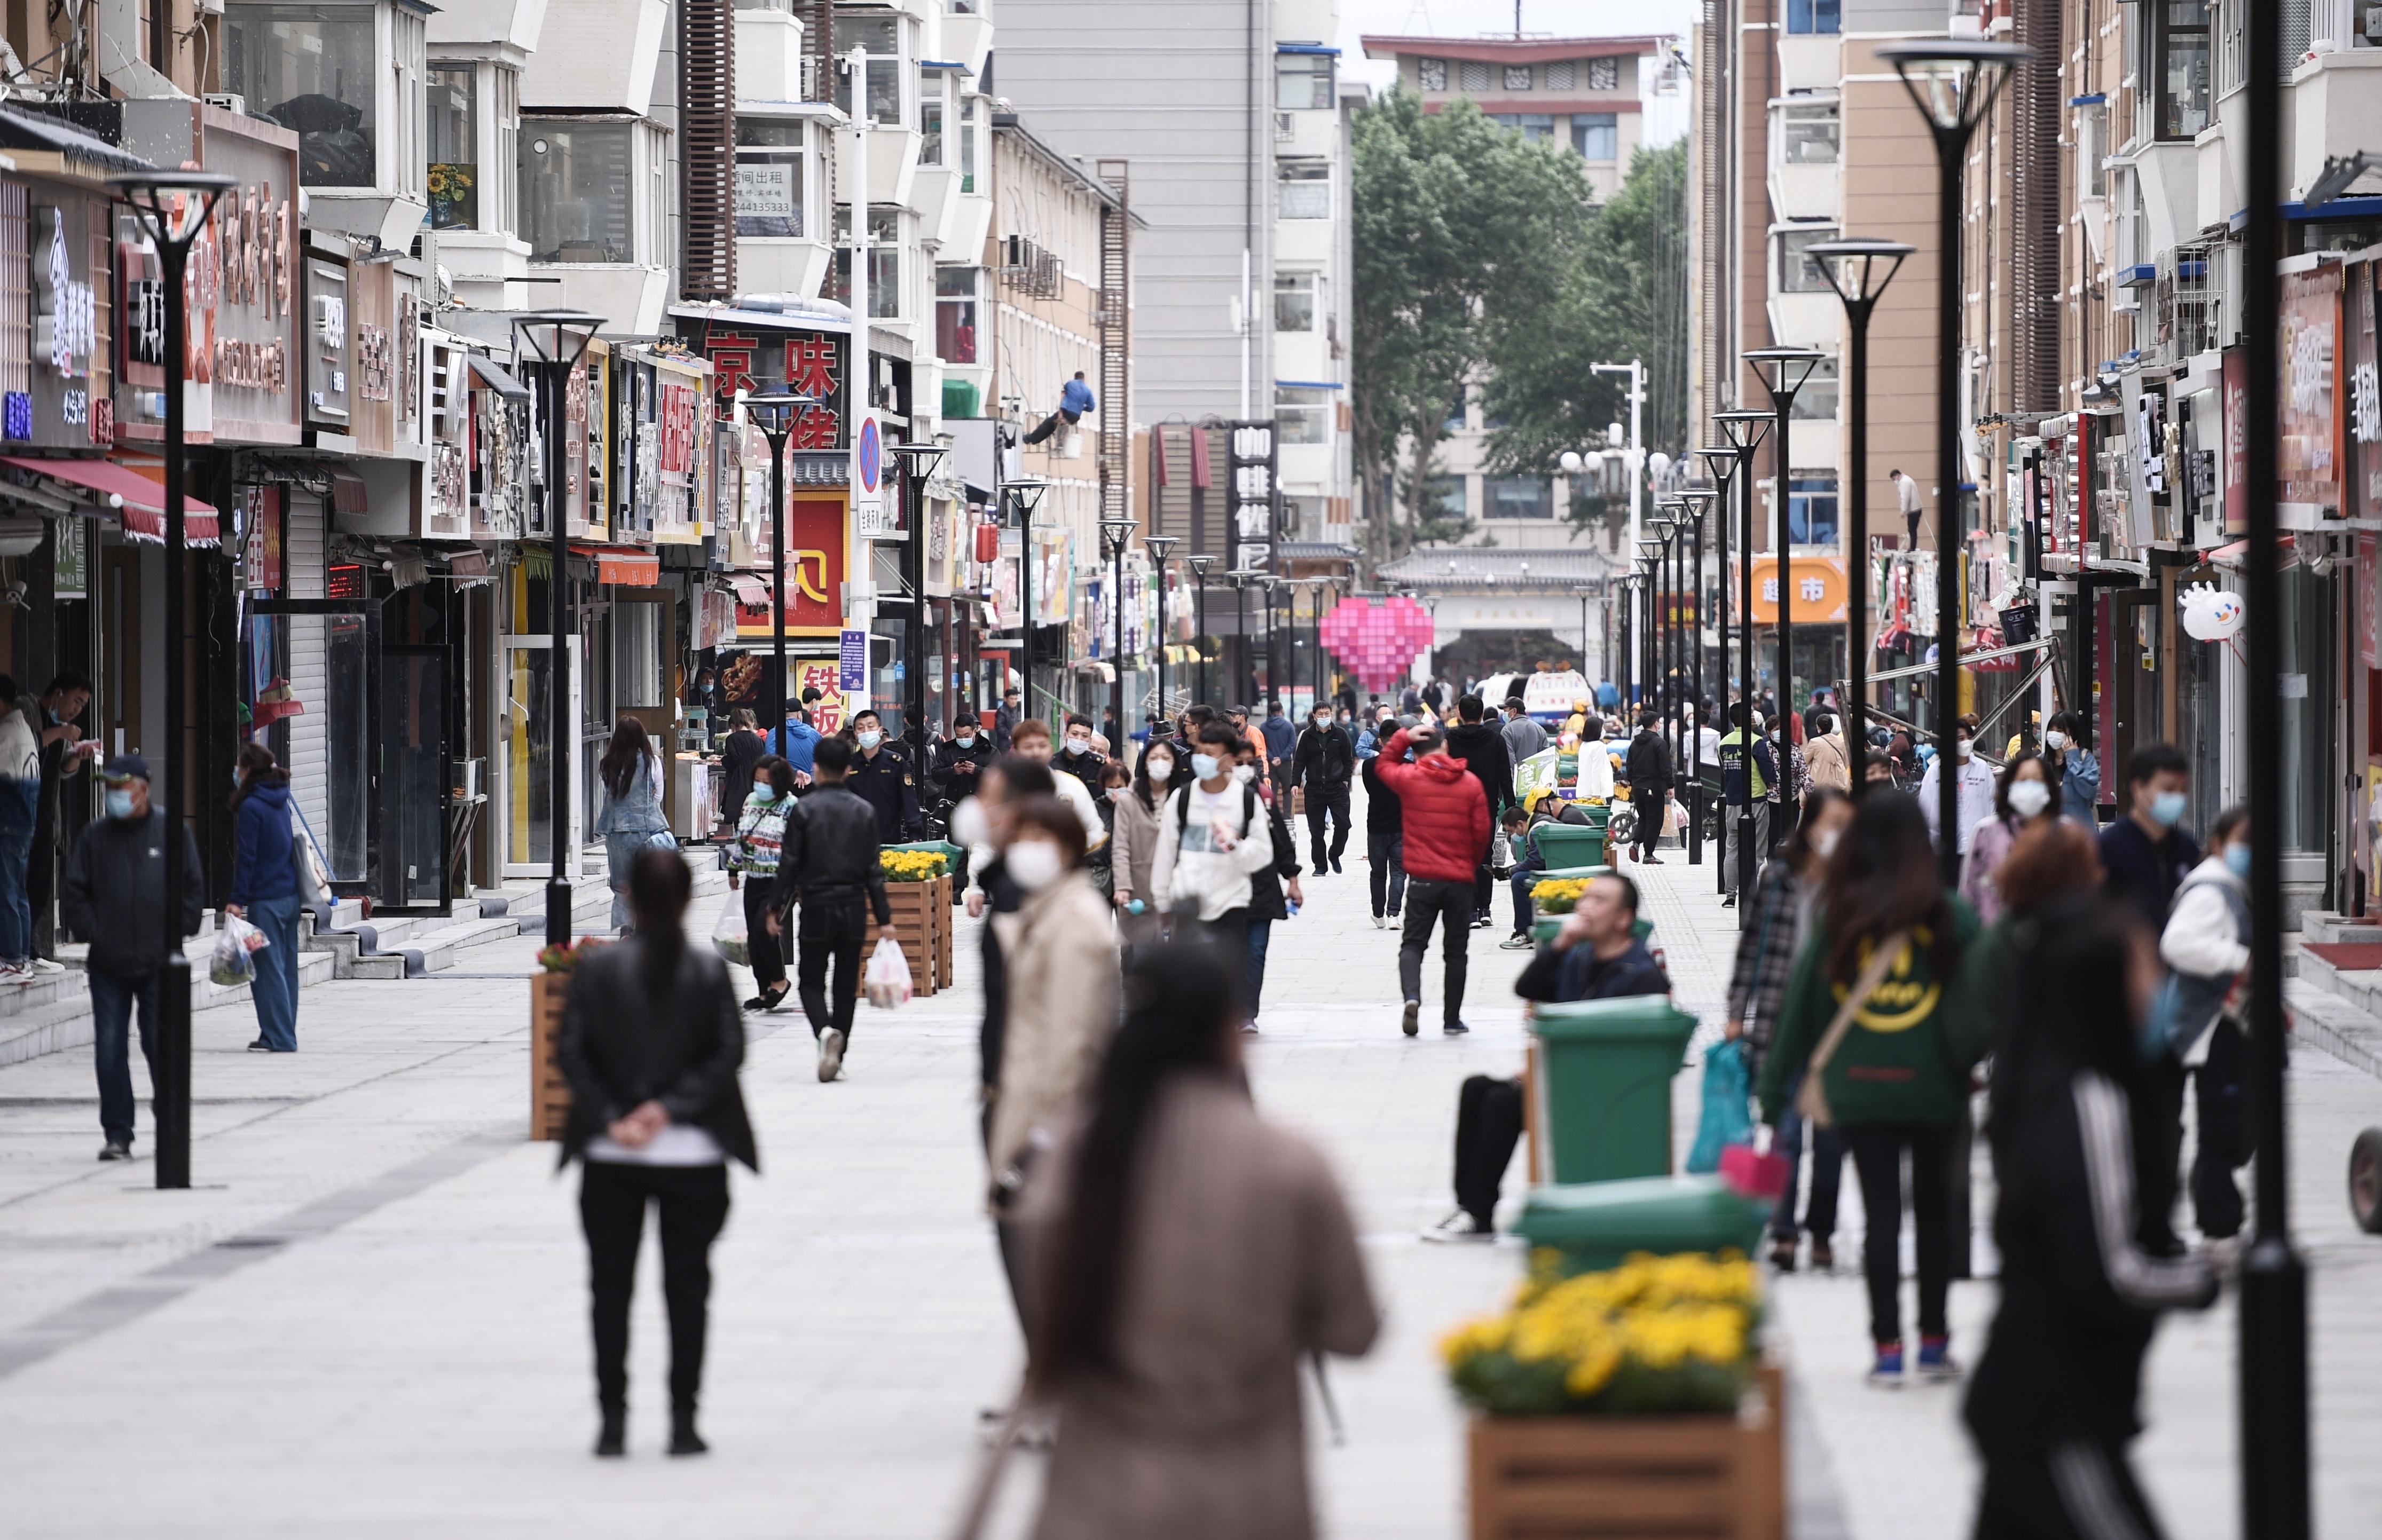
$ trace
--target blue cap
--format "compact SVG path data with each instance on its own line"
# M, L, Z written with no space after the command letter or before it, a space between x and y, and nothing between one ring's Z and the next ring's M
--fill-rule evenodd
M149 765L144 757L139 754L118 754L108 758L100 775L104 781L120 782L134 778L148 780L152 778Z

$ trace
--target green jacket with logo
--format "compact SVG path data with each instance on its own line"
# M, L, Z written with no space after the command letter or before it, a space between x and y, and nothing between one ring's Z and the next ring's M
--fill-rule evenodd
M1963 962L1950 980L1936 978L1924 933L1916 931L1841 1043L1823 1072L1823 1089L1836 1124L1947 1123L1957 1120L1966 1101L1971 1069L1984 1056L1988 1026L1971 975L1980 927L1974 912L1958 896L1946 895ZM1818 1047L1850 985L1825 978L1831 939L1823 918L1817 920L1794 971L1759 1087L1765 1119L1774 1124L1787 1108L1787 1093Z

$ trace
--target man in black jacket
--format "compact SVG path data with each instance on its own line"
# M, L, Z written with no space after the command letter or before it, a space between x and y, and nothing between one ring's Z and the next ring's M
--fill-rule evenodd
M1050 762L1054 772L1062 772L1074 776L1092 793L1096 802L1103 797L1103 778L1108 759L1094 749L1093 727L1089 717L1080 713L1069 715L1059 750Z
M1406 877L1403 863L1402 806L1395 790L1379 776L1380 753L1378 748L1364 754L1360 773L1368 793L1368 862L1370 868L1370 893L1373 922L1377 929L1394 928L1402 911ZM1415 718L1382 724L1385 728L1411 726Z
M929 768L929 779L943 799L954 804L976 794L981 770L992 758L988 737L973 714L963 712L954 723L951 736L938 745Z
M1655 852L1670 801L1673 774L1668 748L1659 731L1659 717L1650 708L1640 713L1639 732L1631 741L1625 762L1624 774L1629 784L1631 806L1637 816L1631 849L1632 859L1661 865Z
M140 755L117 755L103 770L107 816L87 825L74 845L61 889L65 926L90 943L86 967L94 1019L94 1048L104 1143L100 1160L129 1159L136 1112L129 1069L129 1025L136 1002L143 1058L151 1057L159 1008L158 972L164 960L166 814L150 806L149 766ZM203 871L195 842L185 825L169 832L183 842L182 935L196 935L204 905Z
M895 935L879 856L878 813L847 784L855 758L850 744L829 738L817 746L813 788L787 820L767 926L776 935L786 909L800 899L798 994L819 1047L818 1080L837 1080L853 1025L869 913L873 910L881 940ZM830 959L834 964L832 1005L825 989Z
M888 844L916 838L924 832L916 783L905 751L887 741L878 713L865 709L854 715L852 724L858 752L853 756L846 781L847 788L866 802L874 812L879 841Z
M1492 823L1500 819L1504 807L1514 802L1512 762L1501 728L1484 720L1484 703L1479 695L1467 693L1455 703L1459 723L1446 732L1449 752L1463 762L1482 787ZM1475 878L1473 927L1481 928L1492 923L1492 875L1485 850Z
M1290 779L1305 790L1305 815L1310 836L1312 864L1316 872L1339 872L1348 836L1350 782L1354 774L1353 747L1347 735L1335 724L1330 706L1318 706L1310 715L1308 724L1300 733L1294 752ZM1324 832L1328 813L1335 834L1327 853Z

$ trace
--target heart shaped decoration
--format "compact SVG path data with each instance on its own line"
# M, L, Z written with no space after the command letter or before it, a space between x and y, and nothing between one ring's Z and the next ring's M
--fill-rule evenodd
M1383 691L1409 673L1418 656L1432 644L1436 629L1431 615L1414 598L1402 595L1382 598L1352 596L1342 599L1323 619L1320 629L1321 640L1369 692Z

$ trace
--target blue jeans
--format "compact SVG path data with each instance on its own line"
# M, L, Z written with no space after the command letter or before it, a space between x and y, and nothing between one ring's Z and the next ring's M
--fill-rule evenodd
M1247 1019L1253 1022L1259 1018L1272 920L1251 917L1247 924L1245 980Z
M657 831L615 832L604 836L608 865L608 884L613 894L609 918L611 927L617 930L630 925L633 921L626 892L636 856L657 838Z
M1787 1167L1786 1185L1773 1216L1772 1235L1790 1240L1805 1229L1820 1241L1831 1241L1836 1225L1844 1158L1848 1150L1840 1131L1830 1126L1810 1130L1813 1169L1800 1227L1796 1220L1796 1195L1800 1183L1800 1166L1807 1125L1794 1103L1802 1079L1799 1073L1786 1090L1786 1107L1776 1127L1772 1151L1784 1158Z
M1541 878L1541 874L1534 869L1524 868L1516 870L1510 880L1514 916L1513 932L1518 935L1528 935L1532 932L1533 921L1532 888Z
M261 1039L274 1052L296 1051L295 1027L298 1008L300 946L298 919L302 905L295 894L256 901L245 909L245 918L264 935L268 946L252 956L256 970L252 988Z
M32 921L27 888L29 862L33 831L30 825L20 826L13 825L0 825L0 963L25 963L31 954Z
M94 1054L103 1130L107 1140L130 1144L134 1133L135 1102L129 1069L129 1026L136 1001L139 1008L139 1034L144 1059L150 1066L153 1106L154 1088L153 1041L159 1011L159 992L156 973L130 977L94 970L87 975L94 1019Z

